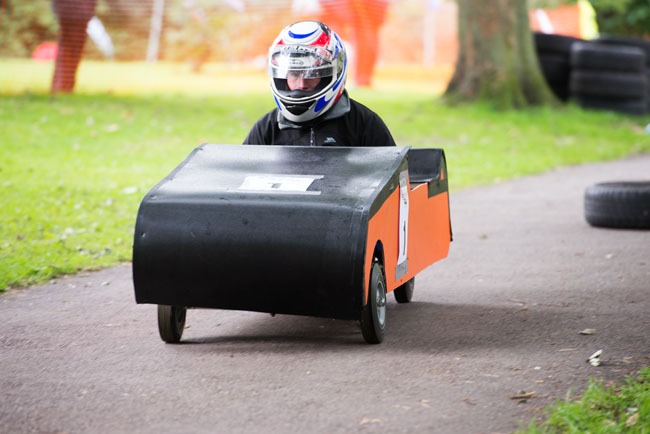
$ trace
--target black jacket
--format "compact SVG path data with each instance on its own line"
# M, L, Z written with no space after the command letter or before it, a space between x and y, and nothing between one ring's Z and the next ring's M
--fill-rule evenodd
M317 146L395 146L394 139L382 119L375 113L363 105L349 98L346 92L332 109L323 116L316 119L310 123L300 124L289 122L280 115L277 108L269 112L257 121L247 136L243 143L257 145Z

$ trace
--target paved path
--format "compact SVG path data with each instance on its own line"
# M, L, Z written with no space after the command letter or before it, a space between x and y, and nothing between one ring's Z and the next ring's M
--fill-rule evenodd
M455 192L452 197L452 215L455 237L449 257L417 276L414 302L408 305L388 304L388 335L381 346L365 345L355 322L241 312L190 310L183 345L164 345L157 335L155 307L135 303L129 265L60 279L41 286L0 295L0 391L0 432L276 433L424 432L441 433L507 433L540 414L541 408L566 395L568 389L583 389L589 376L618 379L650 363L650 231L593 229L584 222L582 204L584 188L597 181L650 178L650 154L628 160L563 169L502 184ZM602 348L603 365L594 367L585 362L588 355ZM510 398L522 392L535 394L525 402ZM585 329L596 329L593 335L578 334Z

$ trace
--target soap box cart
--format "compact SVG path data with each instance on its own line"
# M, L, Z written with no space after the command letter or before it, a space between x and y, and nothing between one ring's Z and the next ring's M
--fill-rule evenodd
M360 321L362 335L369 344L383 341L386 325L386 294L392 292L399 303L411 301L415 275L448 254L451 232L446 161L443 150L400 147L325 147L215 145L206 144L195 149L178 167L143 198L138 212L133 245L133 273L136 303L157 304L159 333L166 343L180 342L188 308L216 308L311 316Z

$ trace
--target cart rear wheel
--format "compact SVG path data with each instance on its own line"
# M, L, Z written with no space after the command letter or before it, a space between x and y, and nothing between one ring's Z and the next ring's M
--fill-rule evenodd
M362 311L361 320L361 326L362 334L366 342L372 344L377 344L383 342L386 324L386 287L383 267L378 262L374 262L371 271L368 300Z
M411 279L398 287L394 290L394 294L395 298L398 303L409 303L412 299L413 294L414 290L414 278Z
M161 339L167 343L178 343L182 336L186 319L186 307L178 306L158 305L158 326Z

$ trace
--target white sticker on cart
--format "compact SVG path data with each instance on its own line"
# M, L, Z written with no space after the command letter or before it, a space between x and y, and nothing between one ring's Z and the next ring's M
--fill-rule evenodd
M320 191L308 191L308 189L315 180L323 178L323 175L282 175L267 174L263 175L248 175L238 189L253 192L267 192L290 193L313 194L320 194Z
M406 273L408 268L407 254L408 226L409 203L408 192L408 171L402 171L399 176L400 188L399 220L398 237L398 246L399 250L396 271L396 278L398 279Z

